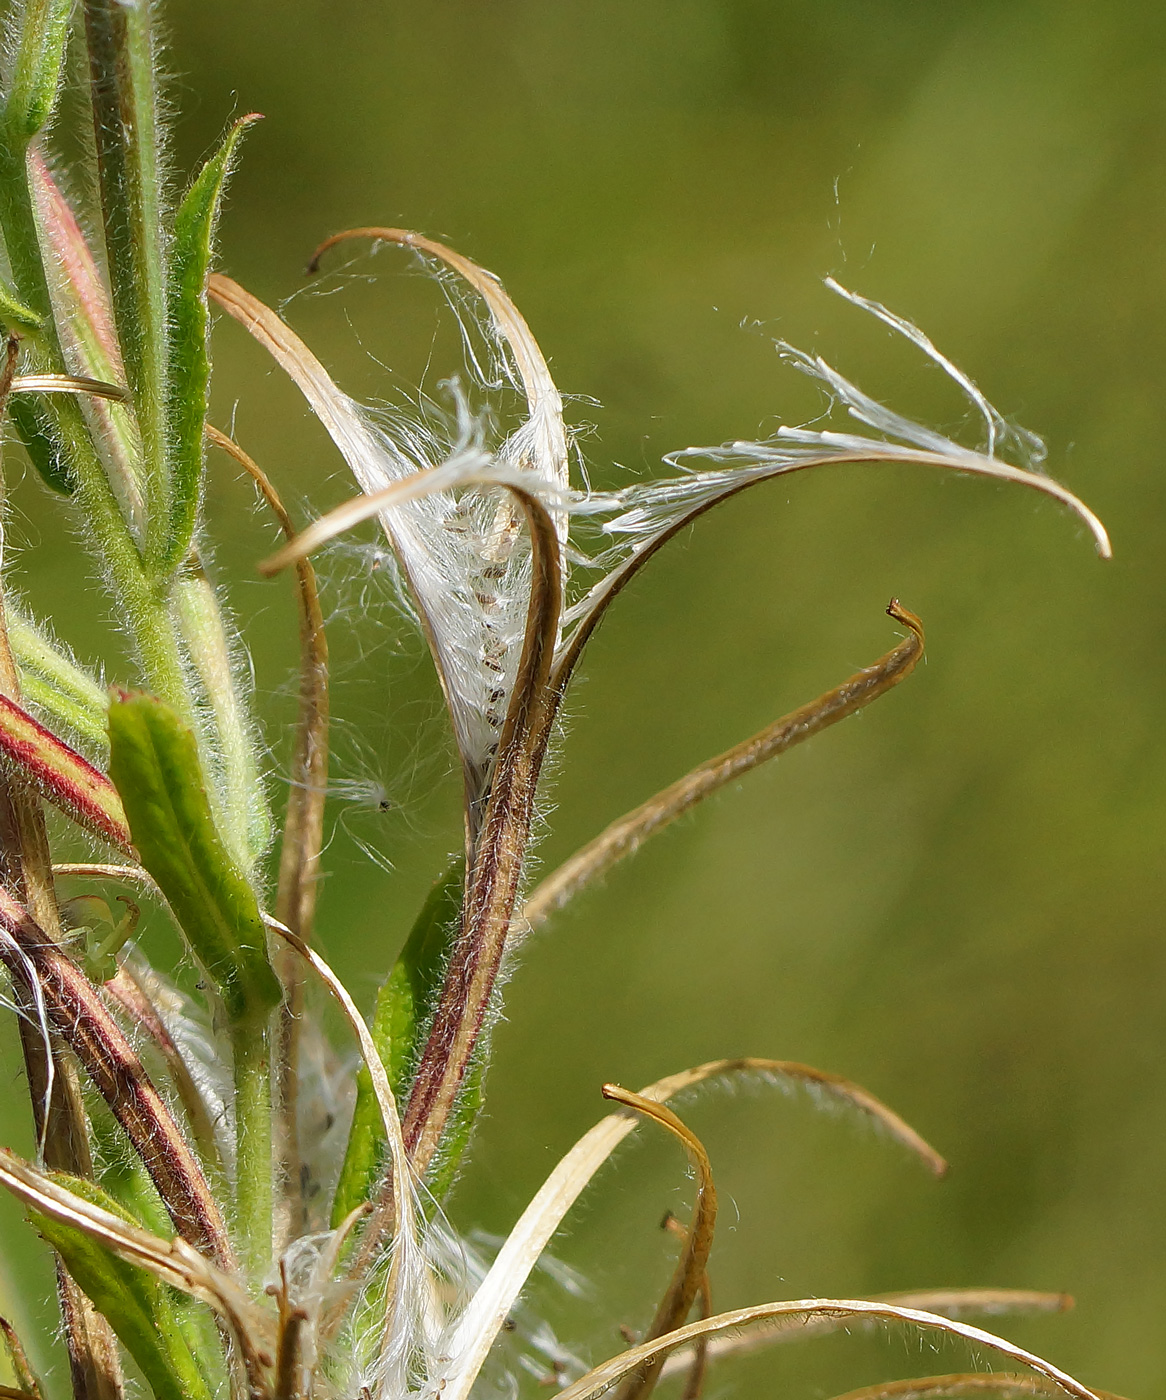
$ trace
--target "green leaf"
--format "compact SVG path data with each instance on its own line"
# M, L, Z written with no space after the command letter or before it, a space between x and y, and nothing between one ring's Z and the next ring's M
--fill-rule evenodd
M96 154L115 323L142 440L149 554L154 557L169 531L168 485L166 475L166 430L168 353L166 228L167 224L156 79L156 58L152 3L123 4L118 0L83 0L88 45Z
M34 623L9 601L6 611L10 646L19 669L23 696L28 703L47 717L68 727L104 752L108 745L108 692L74 662Z
M23 698L34 711L48 718L58 726L72 730L77 737L102 753L107 749L108 739L104 714L98 719L91 710L79 704L70 696L63 694L48 681L35 673L21 670L21 686Z
M280 987L268 959L265 933L256 896L215 828L193 734L171 707L151 695L130 692L114 699L110 707L110 774L122 798L134 843L145 867L162 890L197 959L217 985L234 1028L258 1025L280 998Z
M50 417L34 399L21 395L12 395L6 405L8 414L15 426L19 437L34 467L46 485L59 494L72 495L76 488L76 481Z
M46 125L52 113L60 87L72 0L25 0L14 26L17 37L16 53L9 94L4 109L4 123L9 141L26 143Z
M139 1155L104 1104L90 1100L88 1105L94 1144L102 1166L99 1176L100 1185L134 1220L161 1238L166 1238L173 1233L173 1226L165 1206ZM225 1372L221 1341L212 1310L184 1294L163 1288L178 1325L206 1383L215 1394L225 1392Z
M16 328L35 331L44 326L44 320L39 314L22 304L4 281L0 278L0 324L11 330Z
M101 1189L119 1205L123 1214L164 1240L173 1234L174 1227L160 1196L142 1161L104 1101L89 1099L87 1106L96 1158L103 1165L97 1174Z
M397 1100L402 1101L420 1049L420 1042L435 1007L451 943L457 931L465 885L465 861L460 856L434 885L389 976L378 993L371 1030ZM349 1141L333 1204L332 1221L334 1228L354 1209L368 1199L380 1173L385 1146L384 1128L368 1071L362 1067L357 1078L357 1098Z
M244 130L261 117L252 113L234 123L216 154L208 160L184 197L176 216L171 251L171 278L169 290L169 316L171 335L168 420L171 497L170 533L161 567L174 568L187 556L194 534L201 490L204 454L204 429L210 371L206 282L223 190Z
M30 1212L33 1223L47 1242L57 1250L73 1278L105 1317L142 1372L158 1400L212 1400L210 1390L185 1338L172 1292L146 1271L117 1258L85 1233L35 1212ZM95 1183L55 1172L53 1179L76 1195L140 1227L142 1223Z

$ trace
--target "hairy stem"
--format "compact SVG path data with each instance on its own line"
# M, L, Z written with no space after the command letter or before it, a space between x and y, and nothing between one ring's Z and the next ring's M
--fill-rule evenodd
M46 404L74 483L76 500L86 520L88 536L101 557L122 617L128 623L139 659L151 687L194 725L194 709L185 662L166 603L165 590L155 587L146 574L142 558L94 447L78 404L66 396L54 396ZM31 341L38 367L57 374L67 371L52 315L52 306L44 270L24 147L14 149L11 141L0 141L0 222L18 292L26 302L45 317L45 328Z
M266 1027L254 1025L236 1028L233 1035L236 1136L236 1180L235 1225L246 1271L254 1289L261 1286L271 1262L273 1230L271 1069L270 1058L270 1034Z
M196 555L173 587L174 613L179 631L186 642L209 712L202 732L196 730L204 769L211 786L207 789L217 805L216 818L226 843L241 867L250 874L271 837L271 821L260 770L258 751L246 702L241 696L232 660L227 624L214 588ZM213 742L207 743L207 729L213 731Z
M282 839L275 911L277 919L307 943L311 941L318 887L329 757L329 684L327 640L314 569L307 558L296 564L299 600L301 659L299 711ZM274 962L283 990L276 1047L277 1153L282 1197L277 1234L282 1245L305 1226L299 1167L297 1105L299 1070L299 1029L304 1003L304 978L301 958L291 948L281 947ZM256 484L288 540L297 537L293 522L272 482L254 460L228 436L208 424L206 439L240 464Z
M84 8L89 51L94 127L115 318L143 444L148 511L147 554L154 558L162 551L169 526L169 491L166 456L166 391L167 357L166 279L161 158L154 70L154 47L149 0L129 5L110 0L86 0Z
M551 516L534 498L512 487L528 518L532 546L532 579L523 652L480 827L476 818L476 796L471 794L467 806L467 828L472 844L468 861L470 873L462 922L411 1093L402 1129L418 1175L423 1175L432 1160L459 1095L479 1039L508 938L530 830L536 788L557 706L549 683L561 608L562 588L557 538Z
M21 954L11 980L18 1010L22 1048L36 1134L47 1166L81 1176L93 1175L86 1119L74 1062L42 1017L43 995L32 980L18 974L27 972L28 955ZM43 810L35 795L0 778L0 875L11 880L43 921L42 941L60 938L61 929ZM112 1329L57 1259L57 1285L75 1400L119 1400L123 1392L121 1368ZM0 692L12 699L20 698L19 676L8 640L3 597L0 591ZM0 403L6 395L15 361L10 342Z

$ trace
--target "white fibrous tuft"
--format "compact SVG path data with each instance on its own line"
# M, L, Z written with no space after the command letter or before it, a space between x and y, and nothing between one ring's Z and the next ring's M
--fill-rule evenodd
M994 458L1004 451L1019 457L1018 464L1031 471L1040 470L1047 454L1043 439L1030 431L1008 423L987 399L971 379L943 354L921 330L880 303L849 291L831 277L824 279L827 287L847 301L873 315L915 345L957 385L982 418L985 430L981 451L987 457ZM921 432L928 437L943 442L949 441L924 430L868 399L838 375L839 384L877 410L876 418L883 417L889 420L888 426L864 416L843 393L838 393L856 417L883 432L911 440L911 434ZM809 360L803 353L783 343L781 349L795 360ZM835 375L821 360L814 359L814 366Z
M379 517L434 655L467 772L484 774L497 746L521 652L530 587L530 550L521 508L505 485L515 485L556 505L563 488L533 470L532 457L541 456L544 427L532 420L493 451L486 448L484 424L472 415L459 387L451 384L457 410L450 442L441 442L430 422L365 409L343 393L301 343L285 362L366 495L375 494L428 470L424 491L380 512Z
M368 497L396 486L402 489L378 515L437 664L470 789L483 790L509 706L523 645L531 590L531 549L523 511L508 484L539 499L555 523L563 578L570 562L600 573L600 578L560 616L560 656L597 619L641 555L648 555L685 522L753 483L832 462L910 462L1021 484L1053 496L1076 512L1092 532L1101 555L1110 553L1104 528L1088 508L1043 472L1044 445L1038 437L1006 422L975 385L915 325L828 279L829 288L910 341L956 384L983 425L982 442L972 448L906 418L874 400L823 360L782 342L776 348L787 363L818 381L869 433L784 425L769 439L683 449L665 458L680 474L610 492L572 489L568 481L569 438L562 418L562 400L533 337L495 277L441 246L398 230L393 239L453 267L487 302L498 357L491 366L525 393L527 415L516 431L493 445L487 419L475 416L458 385L451 386L456 412L444 427L430 415L367 410L342 393L308 349L281 326L277 335L258 331L300 386ZM463 320L468 369L487 400L499 379L483 367ZM336 522L324 539L348 526Z
M1007 422L969 378L944 356L918 328L879 304L848 291L829 278L828 287L908 339L955 382L984 426L983 439L974 449L915 422L878 403L823 360L780 341L776 348L787 363L821 383L852 417L878 435L782 425L768 441L732 441L718 446L689 448L669 454L664 461L682 471L680 476L633 485L612 494L593 494L585 501L587 512L609 516L600 529L612 545L595 559L610 571L567 611L564 622L582 625L606 602L613 581L635 556L654 547L681 524L753 483L832 462L911 462L1008 481L1037 489L1067 504L1087 524L1103 557L1109 555L1109 542L1102 523L1078 499L1044 473L1045 445L1037 435ZM702 471L691 464L699 462L717 464Z
M482 772L491 761L506 714L523 641L530 588L530 552L522 508L503 484L509 482L544 497L557 494L556 488L530 470L528 434L517 433L492 454L483 445L482 424L471 416L459 392L459 438L450 444L443 460L416 456L421 434L403 436L400 421L383 427L371 413L352 407L365 432L361 450L345 454L362 490L371 495L431 465L440 464L440 477L430 484L445 487L382 512L380 518L421 617L440 671L460 749L469 769ZM487 475L499 482L497 490L478 484Z
M728 486L745 485L752 479L773 475L775 468L791 471L832 456L843 459L876 451L882 460L899 456L910 461L927 452L951 467L1007 476L1014 472L1039 473L1046 455L1045 443L1035 434L1006 422L971 380L934 346L917 327L877 303L847 291L831 278L825 284L853 304L871 313L916 345L957 384L984 424L984 441L974 449L903 416L874 400L822 359L782 341L777 343L778 354L791 366L822 384L852 417L880 435L877 439L864 434L781 425L770 440L736 441L713 447L692 447L669 454L665 460L686 474L670 480L634 485L617 494L624 509L603 527L611 535L648 536L672 523L678 515L722 496ZM741 464L698 472L687 467L693 461Z
M296 1121L303 1201L309 1228L323 1230L347 1144L355 1087L351 1064L338 1054L317 1018L308 1016L301 1019L299 1034L299 1094Z
M122 965L154 1008L188 1070L213 1126L215 1141L228 1174L233 1178L235 1157L234 1096L230 1057L216 1035L209 1016L200 1003L189 997L137 953L132 951Z
M416 1248L394 1256L392 1246L364 1281L360 1295L350 1310L346 1336L340 1347L348 1352L350 1371L346 1393L366 1391L379 1400L399 1400L440 1394L459 1373L464 1361L457 1348L458 1327L489 1270L489 1261L477 1246L456 1233L436 1208ZM518 1373L524 1371L547 1383L565 1384L586 1372L587 1363L563 1346L541 1316L521 1301L510 1312L504 1332L508 1344L495 1350L474 1392L502 1397L517 1393ZM303 1298L314 1288L318 1309L326 1311L329 1289L324 1271L316 1264L310 1287L302 1291ZM395 1276L402 1306L385 1329L385 1293L390 1278ZM580 1286L572 1271L549 1260L547 1270L573 1292ZM312 1238L312 1259L324 1257L327 1235Z

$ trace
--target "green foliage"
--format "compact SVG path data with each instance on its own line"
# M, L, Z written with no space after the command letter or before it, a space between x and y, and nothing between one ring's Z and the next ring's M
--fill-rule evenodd
M109 710L110 774L123 800L134 843L146 868L164 893L196 958L212 977L235 1026L256 1026L279 1001L280 989L266 952L266 936L254 890L232 860L216 828L207 795L194 736L170 706L152 696L137 693L114 699Z
M31 400L15 397L9 404L8 410L23 445L40 477L50 489L61 495L69 496L76 490L76 479L50 417L39 404Z
M144 1375L158 1400L211 1400L212 1393L188 1343L171 1290L142 1269L121 1260L84 1233L33 1211L31 1220L44 1238L57 1250L73 1277L108 1321ZM58 1173L54 1179L75 1195L137 1226L142 1223L96 1183Z
M231 170L242 133L258 118L252 114L234 123L216 153L206 163L188 191L175 215L169 292L170 358L168 420L171 493L171 531L160 566L164 569L178 565L185 558L193 540L201 492L207 395L210 376L206 282L224 187Z
M20 672L22 693L25 699L52 721L75 732L88 743L104 752L108 747L108 693L66 655L33 623L21 614L10 603L7 619L9 642Z
M3 125L8 142L20 143L30 141L49 121L57 100L68 36L68 24L72 8L72 0L23 0L19 13L13 18L17 36L16 54L3 113Z
M395 1097L402 1104L432 1014L452 941L457 931L465 883L465 858L457 858L435 884L420 911L404 947L377 996L371 1031ZM356 1208L368 1200L382 1170L385 1150L384 1129L369 1073L363 1065L357 1074L357 1097L348 1144L334 1199L331 1222L335 1228Z

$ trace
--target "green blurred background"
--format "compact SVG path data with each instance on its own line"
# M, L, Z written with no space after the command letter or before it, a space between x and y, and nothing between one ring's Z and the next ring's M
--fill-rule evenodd
M504 1231L561 1152L600 1115L603 1080L636 1086L709 1057L754 1054L803 1060L856 1079L896 1107L953 1162L944 1184L859 1127L772 1092L707 1096L685 1111L712 1151L724 1204L712 1278L717 1307L818 1293L841 1297L927 1285L1006 1285L1072 1291L1074 1314L999 1324L1090 1382L1130 1395L1166 1395L1166 1031L1163 1027L1166 773L1160 734L1166 666L1163 433L1166 406L1166 10L1145 0L925 4L915 0L437 0L433 3L179 0L169 5L178 168L191 169L232 114L263 111L230 193L220 265L273 304L302 289L305 256L321 236L353 223L402 223L443 237L501 275L550 357L570 405L593 481L610 486L656 470L663 451L771 431L819 412L820 396L773 353L776 336L821 352L872 393L925 421L959 431L966 409L939 373L820 287L825 273L917 320L1006 413L1048 438L1051 470L1100 511L1118 556L1103 566L1074 519L1033 495L901 468L844 468L756 490L712 515L643 575L592 646L556 765L541 856L548 866L688 767L869 663L895 640L882 608L894 593L926 620L928 665L880 704L707 805L531 940L507 989L483 1131L450 1213L460 1226ZM428 884L458 841L457 792L428 661L392 609L384 577L353 552L325 564L337 667L337 822L320 942L366 1006ZM687 1209L690 1190L677 1150L649 1133L599 1178L555 1249L588 1280L583 1299L538 1291L564 1341L597 1359L620 1347L618 1324L643 1327L672 1264L660 1212ZM439 294L388 250L292 302L286 312L349 391L370 398L436 384L457 356ZM350 492L341 465L293 392L234 325L216 332L216 411L298 507L331 505ZM295 627L286 579L261 584L252 568L273 537L252 493L215 462L208 508L278 747L287 733ZM822 1341L725 1365L708 1392L825 1396L883 1376L963 1369L969 1353L903 1336ZM69 535L30 480L15 497L27 588L84 655L108 646L77 602ZM387 815L354 798L380 784L393 804Z

